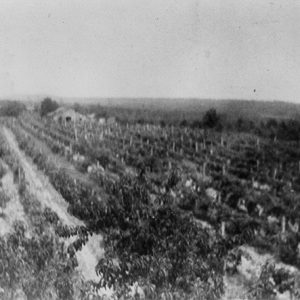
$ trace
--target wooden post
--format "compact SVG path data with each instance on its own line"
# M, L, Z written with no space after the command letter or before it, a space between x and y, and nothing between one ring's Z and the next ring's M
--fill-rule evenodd
M282 216L282 223L281 221L282 225L282 229L281 227L282 231L282 234L284 234L286 230L286 217L284 216Z
M87 135L86 122L84 122L84 135L86 141L87 139Z
M21 171L19 166L18 169L18 180L20 186L21 180Z
M218 192L217 196L217 200L218 204L221 204L221 192Z
M221 234L223 238L225 238L226 232L225 227L225 223L223 220L221 223Z
M76 123L74 119L74 130L75 140L77 143L78 139L77 132Z
M175 152L175 142L173 142L173 152Z
M222 169L222 175L225 176L226 174L226 169L225 164L223 164Z
M207 163L205 161L203 164L203 175L205 178L206 174L206 167Z
M196 143L195 143L195 150L198 153L199 150L198 142L196 141ZM299 162L299 166L300 166L300 162ZM300 167L299 168L300 168Z

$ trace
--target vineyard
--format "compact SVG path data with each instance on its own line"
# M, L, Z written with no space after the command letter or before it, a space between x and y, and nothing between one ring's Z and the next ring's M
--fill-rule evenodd
M0 299L231 299L300 299L300 150L298 141L284 141L248 133L182 126L111 122L103 123L88 119L63 122L31 112L25 112L16 118L6 117L1 118L0 141L1 210L0 261Z

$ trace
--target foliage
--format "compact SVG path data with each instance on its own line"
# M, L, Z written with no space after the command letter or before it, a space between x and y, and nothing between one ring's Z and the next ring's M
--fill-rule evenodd
M1 188L0 191L0 210L1 208L0 213L1 211L0 216L0 218L3 213L3 211L5 208L7 203L9 202L9 198L8 197Z
M204 114L202 122L204 127L208 128L212 128L216 127L220 119L219 114L218 116L216 109L212 108L211 108Z
M222 261L225 254L218 246L219 239L210 240L208 232L198 227L191 217L183 216L180 211L167 203L162 199L158 201L161 205L156 204L151 205L144 185L137 180L133 181L127 178L123 178L116 188L118 197L110 199L105 209L106 213L90 227L100 227L105 233L104 243L105 247L105 258L99 261L97 271L102 278L99 283L100 286L113 286L123 292L128 290L129 286L136 282L143 287L154 287L152 297L157 298L167 291L174 295L191 295L195 292L194 287L197 282L208 284L215 294L211 299L216 299L223 291L222 277L223 273Z
M41 102L40 113L40 115L43 117L49 113L55 111L59 106L57 102L48 97Z
M2 162L0 162L0 179L4 178L3 177L6 173L6 169ZM1 158L1 153L0 156Z
M17 101L8 101L2 105L0 109L0 114L1 116L14 117L18 117L22 112L26 110L26 106L24 104Z
M263 266L259 278L253 285L248 292L248 296L252 299L270 299L278 293L283 293L289 291L297 297L300 296L299 290L295 289L296 285L295 278L290 272L283 268L276 269L275 265L267 261Z

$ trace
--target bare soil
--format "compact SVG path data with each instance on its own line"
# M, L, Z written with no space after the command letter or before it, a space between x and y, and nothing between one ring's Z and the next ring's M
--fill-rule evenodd
M63 224L71 226L84 225L82 221L69 214L68 209L68 204L58 192L54 188L45 174L38 170L31 160L20 149L13 133L8 128L3 128L4 135L10 147L17 157L24 171L30 193L32 194L39 200L43 207L49 207L56 212ZM100 235L93 235L82 249L76 253L79 265L78 268L81 272L84 279L87 280L98 280L95 272L95 268L98 261L103 255L104 251L101 246L102 236Z

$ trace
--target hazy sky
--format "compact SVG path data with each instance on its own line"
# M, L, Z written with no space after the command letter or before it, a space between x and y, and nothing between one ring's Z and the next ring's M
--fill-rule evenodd
M0 0L0 96L20 94L45 94L65 96L136 97L183 97L273 99L300 101L300 0L159 0Z

